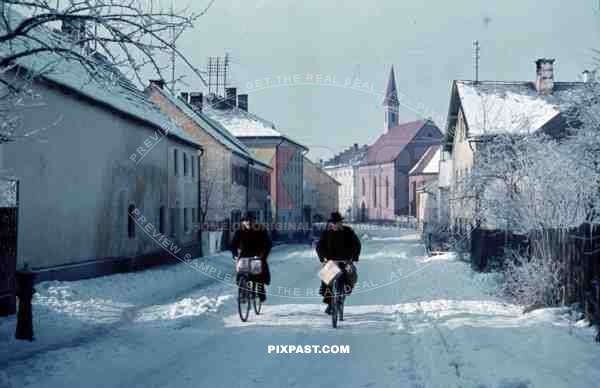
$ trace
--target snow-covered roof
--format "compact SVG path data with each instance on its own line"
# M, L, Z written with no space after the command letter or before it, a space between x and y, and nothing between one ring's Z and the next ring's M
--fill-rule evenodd
M231 133L238 138L280 138L285 139L304 148L300 143L292 139L288 136L275 129L275 125L271 122L262 118L257 115L235 107L227 107L223 109L207 104L203 108L203 113L209 118L217 122L226 128Z
M469 131L468 136L479 136L498 133L526 134L536 132L558 115L571 107L579 104L591 95L589 85L582 82L555 82L553 92L547 95L539 94L532 82L462 81L455 81L456 86Z
M441 151L439 145L429 147L409 172L409 175L434 174L439 174L439 167Z
M41 51L33 55L19 57L16 61L17 65L27 69L34 74L40 74L45 79L69 89L98 102L157 127L172 136L196 146L200 145L195 139L187 134L165 115L149 100L145 94L129 81L101 55L95 55L98 65L94 72L98 75L94 78L88 70L78 61L70 59L51 51ZM14 38L8 43L0 44L0 56L6 56L43 46L78 50L78 46L62 33L51 30L43 25L33 28L30 33L38 42L30 38ZM19 23L24 18L15 12L11 12L13 26ZM0 31L5 29L0 23Z
M360 164L366 156L368 148L368 145L359 146L358 144L354 144L354 145L336 155L332 158L324 162L324 167L327 169L346 168L344 167L356 166Z
M169 92L159 87L152 85L151 87L162 96L175 106L188 117L196 123L213 138L233 152L236 152L246 157L251 158L250 152L246 146L233 135L222 125L217 121L211 119L205 115L205 114L194 109L184 101L174 96Z

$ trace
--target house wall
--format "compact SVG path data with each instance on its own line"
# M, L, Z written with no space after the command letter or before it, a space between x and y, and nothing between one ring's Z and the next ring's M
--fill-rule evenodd
M277 171L276 154L277 150L276 143L268 146L255 146L253 141L246 141L245 144L249 149L255 159L260 161L270 167L269 181L265 182L267 190L268 201L270 206L271 222L275 221L277 209L276 207L277 193L276 187L277 177Z
M249 194L248 203L248 210L255 214L258 222L269 224L272 222L272 212L268 188L271 182L272 169L254 163L250 168L249 184L248 189Z
M302 149L288 142L283 142L277 146L276 159L276 176L279 178L276 180L277 198L276 202L277 212L277 222L283 225L281 232L291 237L295 234L297 228L302 226L303 217L302 213L303 169L303 158Z
M366 208L366 215L368 220L395 220L395 204L397 199L395 197L396 188L394 183L396 172L393 162L379 165L366 165L360 166L358 170L359 180L359 203L362 210L363 203Z
M338 189L338 194L339 202L338 211L348 220L356 220L358 216L357 186L358 180L358 171L357 167L349 165L348 165L338 167L330 168L325 169L329 174L341 184Z
M463 199L461 194L464 178L469 174L473 167L473 151L476 147L475 143L469 144L467 134L467 127L462 109L460 107L456 124L452 153L452 183L450 205L450 217L453 225L465 224L472 218L472 204L467 200Z
M175 176L173 169L175 153L177 149L178 167L182 168L184 156L198 156L198 150L168 137L157 141L162 135L152 126L107 109L79 96L45 83L35 83L34 88L39 97L32 113L23 115L23 126L34 129L46 127L50 123L56 123L34 137L4 145L3 166L20 180L20 195L18 250L18 266L27 263L35 269L87 262L92 262L89 277L99 266L96 261L111 258L130 258L163 251L157 242L135 224L135 238L128 237L128 205L134 205L147 222L159 229L161 208L175 217L163 216L165 232L175 229L175 236L168 238L180 247L198 243L198 236L184 221L198 205L198 186L191 174ZM143 150L143 158L137 154L137 164L131 159L137 150ZM153 144L152 149L146 153L149 144Z
M273 218L278 234L291 238L295 233L298 227L302 227L303 217L303 149L283 139L240 138L248 148L250 148L255 158L272 168L270 188L269 192L273 205Z
M418 217L423 215L419 215L419 209L422 204L419 203L420 196L418 193L418 189L424 185L432 181L437 179L438 174L423 174L419 175L409 175L409 215Z
M159 93L150 88L149 97L162 111L170 117L188 134L198 141L204 147L204 152L201 158L201 173L200 177L201 189L201 212L207 212L203 220L201 213L198 217L199 222L219 222L231 218L232 212L238 211L244 213L246 209L246 189L235 184L232 180L232 165L234 161L232 151L218 141L196 122L182 112L167 99ZM235 159L237 163L248 164L243 160Z

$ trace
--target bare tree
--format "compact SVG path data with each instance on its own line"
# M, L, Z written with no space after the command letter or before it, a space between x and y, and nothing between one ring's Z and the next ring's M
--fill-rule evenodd
M66 0L60 1L38 0L3 0L0 4L0 124L0 143L22 136L32 135L29 129L17 134L19 116L15 112L27 101L35 101L35 93L31 81L53 72L61 62L76 63L84 68L91 81L113 82L124 74L134 77L143 86L142 74L152 73L156 78L164 79L163 74L168 66L161 63L162 56L171 55L187 65L204 81L201 74L177 48L175 44L182 31L190 28L197 19L206 13L214 0L210 1L206 7L197 13L187 9L179 10L155 8L153 0Z

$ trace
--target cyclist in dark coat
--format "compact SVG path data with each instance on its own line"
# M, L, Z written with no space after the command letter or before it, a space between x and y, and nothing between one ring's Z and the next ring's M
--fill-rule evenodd
M328 222L327 229L322 233L316 248L318 257L322 263L329 259L346 260L358 261L361 250L361 244L359 239L351 227L343 224L343 218L339 212L333 212ZM320 295L323 295L323 303L328 305L326 312L329 314L331 310L331 289L321 281ZM350 293L354 285L346 276L345 287L345 292Z
M267 258L272 248L272 243L267 231L264 227L256 223L254 216L249 215L241 219L241 228L235 232L231 245L231 249L234 259L241 257L260 257L262 261L262 266L263 270L262 274L253 276L252 280L257 282L257 293L261 301L266 301L266 295L264 285L270 285L271 276Z

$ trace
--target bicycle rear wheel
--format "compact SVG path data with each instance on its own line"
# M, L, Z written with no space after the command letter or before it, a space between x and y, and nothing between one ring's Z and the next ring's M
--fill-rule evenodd
M256 282L253 282L252 291L253 289L252 295L253 305L255 313L258 315L260 314L262 307L262 301L261 301L258 293L257 292L257 287L258 287Z
M338 283L338 279L334 279L332 283L331 292L332 290L331 303L331 312L332 326L333 328L337 328L339 310L338 299L340 297L338 293L337 285Z
M239 277L238 290L238 310L240 318L243 322L247 321L249 314L251 301L250 298L250 291L248 287L248 277L244 275Z

